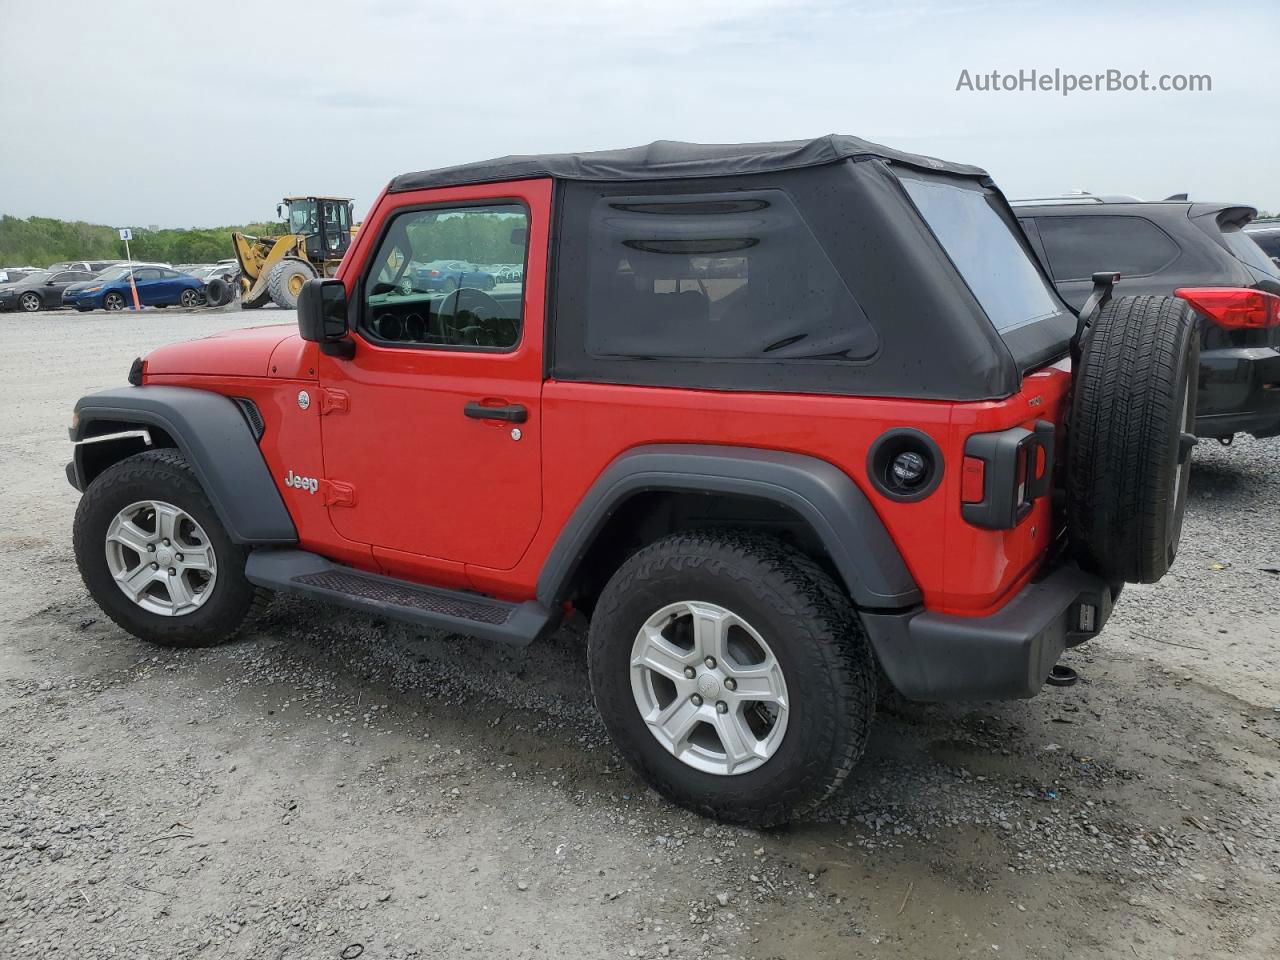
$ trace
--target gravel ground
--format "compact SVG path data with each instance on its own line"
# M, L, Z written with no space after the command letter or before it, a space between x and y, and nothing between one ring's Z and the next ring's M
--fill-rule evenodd
M590 706L580 622L531 651L511 652L458 636L431 635L284 597L243 641L213 650L176 652L147 647L116 629L86 596L74 567L68 536L76 495L64 481L66 419L78 394L122 383L132 357L164 342L292 315L152 312L139 316L3 316L3 378L14 413L0 427L0 478L10 503L0 541L0 957L158 958L649 957L703 958L1275 957L1280 949L1280 573L1280 441L1199 448L1182 556L1161 585L1128 590L1105 637L1068 655L1085 681L1024 703L886 707L864 762L844 793L810 820L769 833L720 826L666 805L621 766Z

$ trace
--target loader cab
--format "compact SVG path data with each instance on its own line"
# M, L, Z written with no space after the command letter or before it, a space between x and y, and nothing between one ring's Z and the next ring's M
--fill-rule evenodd
M352 234L352 201L347 198L313 197L286 197L277 208L278 214L287 220L289 233L304 237L308 259L315 263L341 259L350 245Z

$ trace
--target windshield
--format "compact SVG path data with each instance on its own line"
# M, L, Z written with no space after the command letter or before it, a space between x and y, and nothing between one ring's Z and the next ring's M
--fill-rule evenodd
M35 271L27 273L21 277L23 282L43 282L47 280L52 276L52 271Z
M317 232L318 227L316 205L315 200L297 200L289 203L289 230L295 234L312 234Z
M97 282L110 282L128 276L129 272L129 267L114 267L105 271L94 279Z
M903 186L994 326L1002 333L1038 320L1063 313L1065 308L1011 228L1000 215L986 190L978 187L899 174Z

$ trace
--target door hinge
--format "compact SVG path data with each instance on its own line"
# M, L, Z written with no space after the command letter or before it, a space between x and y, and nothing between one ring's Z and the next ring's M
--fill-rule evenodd
M349 394L340 390L322 388L320 392L319 414L323 416L332 413L347 413L350 408L350 401Z
M356 501L355 491L352 484L324 479L320 483L323 501L326 506L354 506Z

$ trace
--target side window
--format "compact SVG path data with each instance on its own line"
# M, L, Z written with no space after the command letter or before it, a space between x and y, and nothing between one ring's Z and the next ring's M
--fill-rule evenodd
M523 308L523 275L528 239L528 211L520 203L405 211L393 217L365 276L360 331L373 342L396 346L510 350L519 343Z
M58 273L52 276L49 282L56 283L68 283L80 278L79 274L70 271Z
M596 357L669 358L773 361L791 359L857 360L873 355L879 339L856 300L788 195L779 189L696 195L605 196L596 201L589 216L586 317L586 350Z
M1176 259L1181 251L1171 238L1149 220L1141 217L1121 215L1086 215L1088 216L1037 217L1036 222L1054 281L1086 280L1099 271L1118 271L1124 276L1145 276L1157 273Z
M141 268L134 270L134 277L137 282L157 280L160 276L161 272L158 268Z

